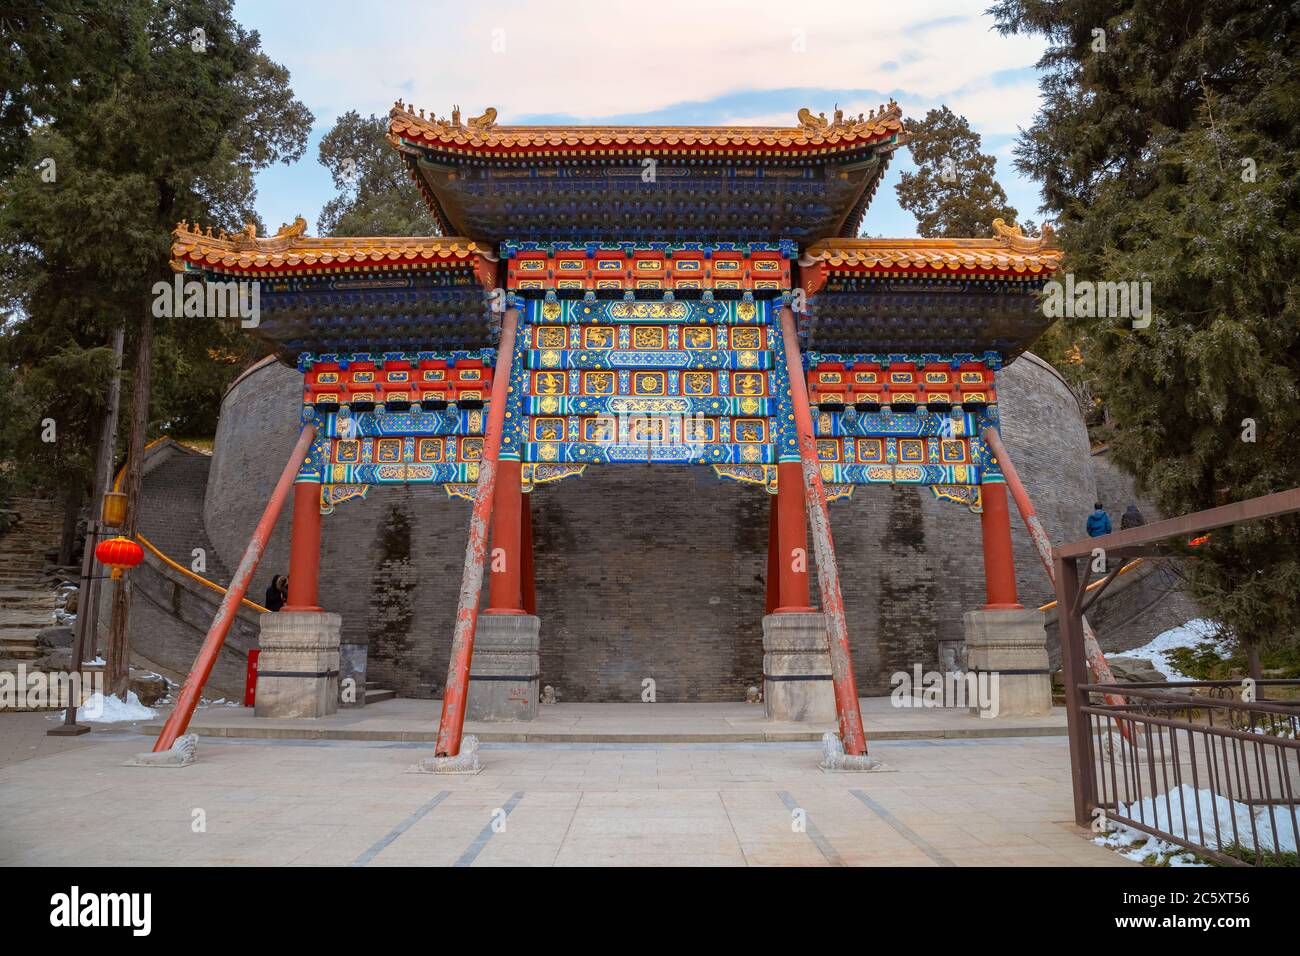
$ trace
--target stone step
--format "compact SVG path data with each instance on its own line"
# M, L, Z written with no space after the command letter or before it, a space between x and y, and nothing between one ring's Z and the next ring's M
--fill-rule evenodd
M364 701L365 705L369 705L393 699L397 696L395 692L391 690L381 689L372 689L368 682Z
M7 609L40 608L51 608L63 605L63 600L51 600L52 592L35 589L8 589L0 588L0 610Z
M41 622L29 622L25 624L15 624L0 626L0 646L15 644L35 644L41 631L50 626Z

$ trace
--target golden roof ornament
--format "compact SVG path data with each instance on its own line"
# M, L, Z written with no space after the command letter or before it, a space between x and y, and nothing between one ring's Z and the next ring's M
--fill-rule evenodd
M297 238L305 235L307 226L305 219L301 215L297 215L292 224L281 224L280 228L273 238Z
M487 107L484 114L478 117L474 117L467 120L467 126L471 129L479 131L485 131L491 129L495 124L497 114L497 110L492 107Z
M1012 249L1019 252L1035 252L1047 248L1054 248L1054 230L1050 223L1043 223L1039 237L1026 237L1023 233L1022 227L1014 224L1008 226L1002 218L996 218L992 224L995 236L1002 240Z
M808 108L800 108L797 114L799 127L808 131L820 131L826 129L829 125L824 112L814 116Z

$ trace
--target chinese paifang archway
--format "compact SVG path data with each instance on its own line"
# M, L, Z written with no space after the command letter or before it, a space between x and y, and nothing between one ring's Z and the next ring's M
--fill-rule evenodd
M260 282L261 316L255 331L303 373L302 421L315 432L296 479L288 614L319 614L316 574L322 515L359 504L373 484L424 485L448 507L463 499L485 512L473 523L438 752L456 755L468 696L471 718L526 717L536 714L537 609L533 605L527 492L614 463L690 463L772 495L766 632L810 644L794 674L765 665L766 695L790 720L837 714L848 753L863 752L847 644L835 645L843 620L825 502L871 493L870 485L909 483L982 515L988 609L1018 610L1005 487L982 432L998 425L996 371L1026 348L1046 324L1034 296L1059 263L1059 252L997 220L994 239L854 239L893 151L907 140L896 104L855 117L801 114L793 127L509 127L495 124L495 110L467 121L430 117L398 103L391 112L390 136L444 234L438 237L312 238L301 219L272 236L214 234L182 223L174 233L174 268L195 280ZM495 642L505 632L516 648L531 641L534 665L493 667ZM258 703L303 695L291 672L259 682ZM810 608L807 549L810 518L824 614ZM487 610L476 613L484 563L490 584ZM471 657L476 634L483 663Z

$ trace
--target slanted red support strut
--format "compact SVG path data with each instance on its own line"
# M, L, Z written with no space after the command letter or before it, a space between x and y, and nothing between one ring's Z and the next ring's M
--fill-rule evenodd
M468 682L488 540L488 527L493 511L506 401L519 311L509 307L504 313L496 361L494 365L492 391L468 539L436 749L435 756L455 756L459 754L468 695Z
M194 664L179 693L176 705L166 722L153 748L153 752L167 751L187 729L201 694L233 622L303 461L309 452L316 433L315 425L308 423L303 430L226 591Z
M808 395L792 310L786 305L781 310L781 327L800 450L806 507L817 566L823 612L826 620L831 667L842 745L847 755L864 755L867 751L853 669L842 598L825 494L818 462Z
M1056 575L1050 540L1022 483L997 430L987 426L982 434L986 444L992 450L1014 499L1050 582L1055 585ZM1101 649L1096 634L1084 616L1082 622L1082 635L1086 658L1098 682L1103 683L1114 683L1114 677ZM1106 695L1107 704L1121 706L1127 703L1120 695ZM1058 607L1058 619L1064 627L1064 612ZM1121 723L1121 729L1128 737L1128 724Z

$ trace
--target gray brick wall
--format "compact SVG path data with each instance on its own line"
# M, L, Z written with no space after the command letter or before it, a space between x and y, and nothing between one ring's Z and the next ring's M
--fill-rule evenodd
M759 675L769 497L760 489L715 479L710 470L685 467L592 466L584 476L537 488L533 496L542 680L558 687L567 700L637 700L644 677L654 678L662 701L738 700ZM373 487L366 500L345 502L324 519L321 601L344 616L344 640L370 642L370 676L405 695L425 695L443 684L468 524L468 504L447 499L441 488ZM852 499L830 505L858 681L864 694L885 692L892 671L937 664L937 641L962 638L962 614L984 602L980 519L957 504L935 499L928 488L860 487ZM300 378L295 371L273 363L251 373L231 388L219 428L204 508L207 533L227 566L235 565L297 436ZM1053 369L1027 353L998 375L1005 440L1053 541L1078 538L1097 491L1085 430L1073 398ZM1035 607L1053 596L1027 534L1013 510L1013 537L1021 602ZM255 582L255 595L288 564L290 507L280 522Z

